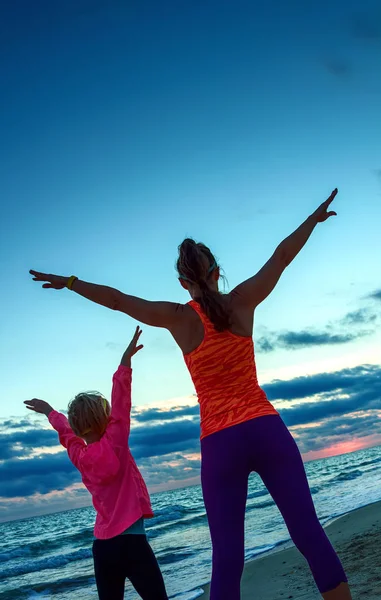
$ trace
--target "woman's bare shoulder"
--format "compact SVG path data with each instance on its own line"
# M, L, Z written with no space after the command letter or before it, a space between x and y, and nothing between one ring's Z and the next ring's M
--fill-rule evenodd
M246 337L252 335L253 329L254 310L248 307L242 300L239 293L235 290L234 290L227 294L226 295L226 301L231 317L231 331L236 334Z

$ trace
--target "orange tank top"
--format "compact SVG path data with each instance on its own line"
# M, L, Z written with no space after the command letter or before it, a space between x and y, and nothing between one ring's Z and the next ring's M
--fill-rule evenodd
M188 304L197 312L204 326L204 338L200 345L193 351L183 356L192 378L198 397L201 419L201 439L223 429L257 417L273 414L279 414L268 400L265 393L258 384L254 353L254 346L252 337L239 336L229 331L217 332L211 322L196 301L192 301Z

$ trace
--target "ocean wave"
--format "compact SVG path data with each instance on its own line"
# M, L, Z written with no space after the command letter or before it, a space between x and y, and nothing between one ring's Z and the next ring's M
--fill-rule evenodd
M153 526L163 523L178 521L195 509L188 508L181 505L172 505L155 511L155 516L150 520L150 524Z
M4 562L28 556L31 554L31 543L30 545L22 546L15 548L14 549L7 552L0 552L0 563L4 563Z
M56 569L66 565L71 562L84 560L92 558L92 551L90 547L89 549L81 549L74 552L48 557L44 559L19 562L15 565L0 570L0 578L10 578L48 569Z
M370 460L366 460L358 464L358 467L361 467L376 464L381 462L381 457L380 457Z
M19 558L27 558L25 557L36 558L40 554L44 554L57 548L62 548L62 543L55 540L44 540L46 539L34 542L13 548L13 549L0 553L0 563L2 563Z
M194 551L190 550L185 547L174 547L169 551L161 554L157 554L157 558L160 565L164 565L176 563L186 559L193 555L194 555Z
M195 516L180 520L175 523L171 522L156 526L147 528L147 535L149 539L154 539L166 533L167 531L175 529L177 531L181 529L187 529L193 526L197 526L199 524L203 524L207 525L207 520L206 511L200 514Z
M19 558L36 558L40 555L44 555L57 549L62 550L63 546L67 544L74 548L78 545L83 546L91 543L93 538L93 528L85 528L80 531L75 533L62 536L58 536L52 539L42 539L38 541L16 547L8 551L0 552L0 563L2 563Z
M196 588L194 589L183 593L177 594L174 596L170 596L170 600L195 600L201 596L204 592L205 591L201 588Z
M262 490L256 491L255 492L251 492L247 495L247 499L251 499L261 497L269 494L269 493L266 488Z
M59 542L62 547L62 542L68 542L72 545L76 545L79 543L82 547L88 543L92 543L94 536L94 527L88 527L80 530L76 533L69 535L60 538Z
M246 550L245 555L245 561L258 557L258 556L270 551L279 546L285 543L288 540L284 540L273 544L264 545L252 548L253 549Z
M357 478L363 475L363 471L359 470L360 469L356 469L354 470L342 471L342 472L332 478L331 482L332 484L332 481L349 481Z
M18 586L13 589L8 588L5 592L0 592L0 600L33 600L38 598L51 600L52 597L56 597L58 594L72 592L76 593L76 590L81 590L81 594L86 588L93 587L95 593L95 578L87 576L76 576L69 578L64 578L52 581L48 581L38 584L32 586L29 584Z
M262 502L254 503L247 506L246 511L249 512L258 509L268 508L269 507L274 506L274 502L271 498L270 500Z

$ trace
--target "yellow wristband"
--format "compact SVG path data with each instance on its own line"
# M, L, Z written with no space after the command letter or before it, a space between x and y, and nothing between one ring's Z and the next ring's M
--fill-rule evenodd
M79 278L73 275L71 277L70 276L66 285L66 287L70 290L72 290L73 283Z

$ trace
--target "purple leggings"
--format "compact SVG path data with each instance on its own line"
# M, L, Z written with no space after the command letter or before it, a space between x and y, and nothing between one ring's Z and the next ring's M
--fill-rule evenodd
M213 561L210 600L240 600L240 582L244 564L244 524L249 474L254 471L258 473L282 514L293 542L307 560L320 593L332 590L347 579L339 559L319 522L316 514L300 452L293 438L281 418L276 414L256 418L238 425L227 428L204 438L201 443L202 459L201 475L203 493L211 535L213 550Z

